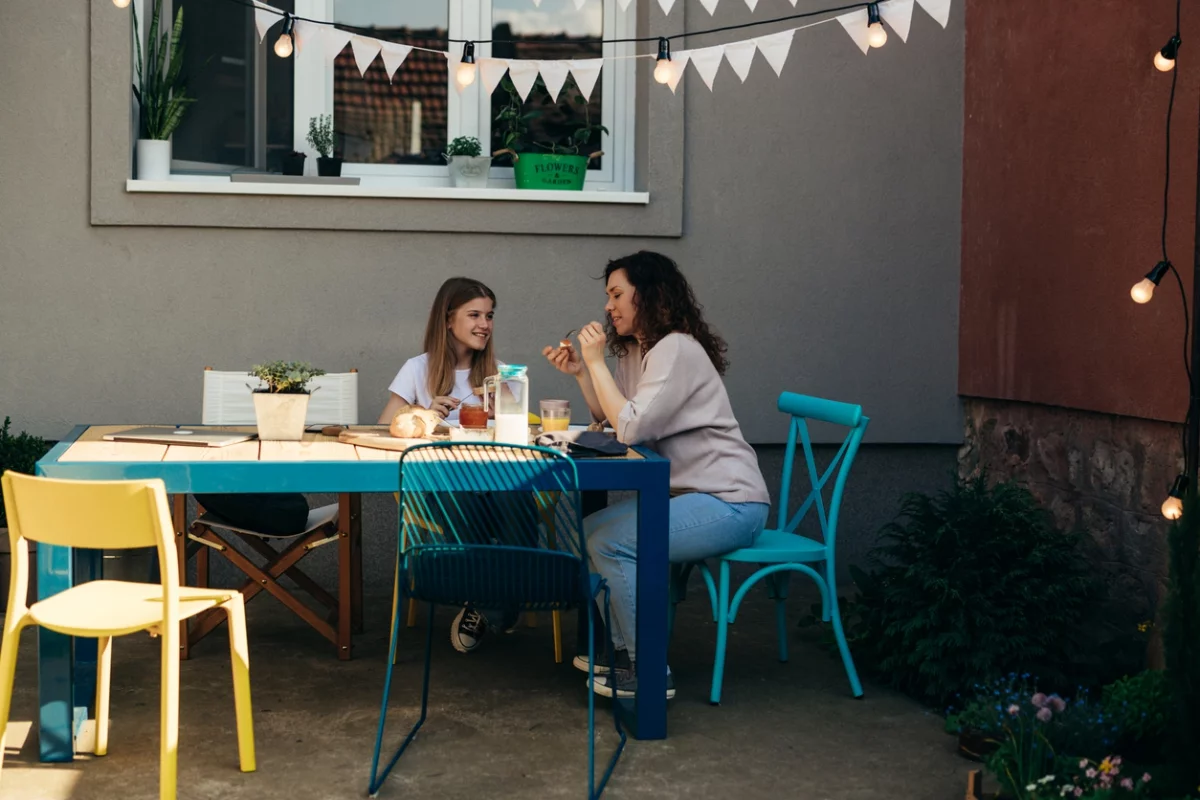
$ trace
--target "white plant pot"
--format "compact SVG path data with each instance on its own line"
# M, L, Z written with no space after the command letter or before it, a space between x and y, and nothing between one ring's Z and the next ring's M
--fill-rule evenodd
M467 156L451 156L448 161L450 174L452 178L453 184L456 188L487 188L490 167L492 158L488 156L471 157Z
M263 392L255 392L253 395L259 439L267 441L300 441L303 436L310 394L287 394Z
M167 140L138 139L136 145L137 169L137 176L138 180L164 181L169 179L170 173L171 151L171 142Z

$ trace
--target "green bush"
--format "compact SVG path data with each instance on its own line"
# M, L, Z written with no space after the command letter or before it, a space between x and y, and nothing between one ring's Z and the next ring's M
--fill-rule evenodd
M0 473L9 470L26 474L34 474L36 462L48 452L49 446L44 439L23 432L15 436L10 435L10 418L6 416L0 431ZM6 517L1 494L0 495L0 526L6 525Z
M870 556L873 572L851 569L860 593L850 605L854 655L880 679L917 698L943 707L957 696L969 696L971 688L1010 673L1033 673L1048 689L1065 689L1070 685L1072 642L1086 607L1100 589L1080 551L1083 538L1079 532L1061 533L1028 490L1007 481L989 487L985 476L957 481L953 489L938 495L906 494L897 520L882 529L879 543Z
M1106 714L1120 729L1127 743L1158 743L1166 733L1172 712L1170 683L1167 675L1164 671L1148 670L1116 681L1103 689L1102 700Z

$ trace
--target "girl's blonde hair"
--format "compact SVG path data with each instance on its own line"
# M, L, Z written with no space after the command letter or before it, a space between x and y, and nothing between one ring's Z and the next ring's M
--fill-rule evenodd
M454 387L457 358L452 344L449 323L457 309L474 299L483 298L490 299L495 307L496 299L494 292L480 281L464 277L452 277L444 282L434 300L426 326L423 348L428 357L428 389L433 397L448 395ZM484 378L498 372L494 355L492 339L490 337L484 350L473 350L469 378L472 388L482 387Z

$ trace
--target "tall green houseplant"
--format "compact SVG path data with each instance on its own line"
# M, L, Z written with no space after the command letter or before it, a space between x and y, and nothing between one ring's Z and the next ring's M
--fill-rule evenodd
M182 74L184 47L182 42L183 20L183 6L177 10L173 26L168 30L160 31L162 0L155 0L147 38L145 59L137 23L136 2L133 6L132 21L135 46L135 70L137 82L133 87L133 93L139 104L139 138L155 140L168 140L179 125L187 108L196 99L187 96L185 79Z

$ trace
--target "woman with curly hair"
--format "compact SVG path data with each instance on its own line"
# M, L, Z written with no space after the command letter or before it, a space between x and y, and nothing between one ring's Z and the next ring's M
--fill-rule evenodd
M753 544L766 522L770 499L754 450L746 443L732 409L722 377L728 365L725 341L703 320L702 309L685 277L670 257L645 250L610 262L605 269L607 325L591 322L578 335L578 351L569 343L542 352L559 371L575 376L595 420L608 420L622 443L648 446L670 460L669 557L672 562L698 561ZM596 663L596 692L604 696L632 697L636 690L636 625L637 511L635 498L587 516L584 524L591 567L606 580L611 590L615 665ZM604 360L607 352L618 360L614 374ZM673 681L668 671L667 698L674 697ZM587 671L587 657L575 659L576 667Z

